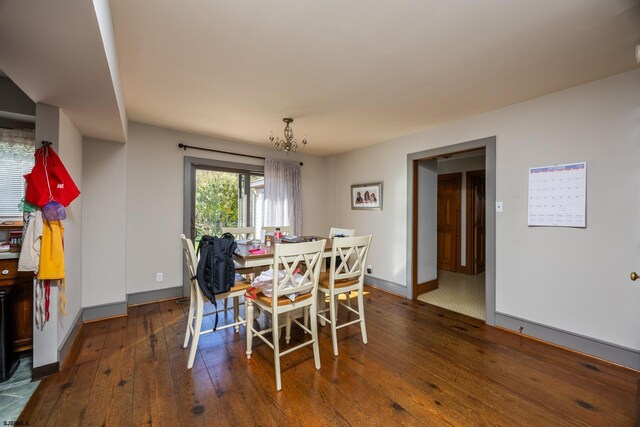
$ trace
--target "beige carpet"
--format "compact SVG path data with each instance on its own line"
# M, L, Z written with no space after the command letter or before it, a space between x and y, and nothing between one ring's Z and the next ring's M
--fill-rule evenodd
M453 311L467 315L478 319L485 320L485 273L474 276L440 270L438 273L439 288L433 291L422 294L418 296L418 300Z

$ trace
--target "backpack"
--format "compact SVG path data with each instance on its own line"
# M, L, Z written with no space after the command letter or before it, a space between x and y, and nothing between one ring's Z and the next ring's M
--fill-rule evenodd
M235 282L235 267L233 259L233 254L237 247L233 234L226 233L219 237L206 235L202 237L197 251L200 255L197 270L197 281L204 295L216 306L216 295L228 292ZM217 328L218 318L217 309L214 330Z

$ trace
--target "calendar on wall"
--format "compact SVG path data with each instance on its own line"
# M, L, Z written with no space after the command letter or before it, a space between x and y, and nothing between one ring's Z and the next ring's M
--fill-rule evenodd
M529 170L528 215L528 226L575 227L586 228L586 162L531 168Z

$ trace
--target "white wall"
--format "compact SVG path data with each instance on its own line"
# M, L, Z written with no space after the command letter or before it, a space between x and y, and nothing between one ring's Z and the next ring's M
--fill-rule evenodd
M184 151L178 148L178 143L261 156L288 158L270 147L240 143L130 122L129 127L126 167L127 173L126 225L127 229L126 244L126 294L159 289L182 286L182 275L183 261L178 236L182 233L183 219L183 182L184 156L223 160L243 163L262 164L260 160L193 150ZM305 162L302 168L303 216L303 234L326 234L330 225L326 218L325 191L325 160L320 157L292 153L288 159ZM158 284L155 279L157 272L164 272L164 281Z
M69 334L82 307L82 194L66 208L66 218L63 222L64 230L66 301L66 316L59 315L59 290L57 286L51 286L50 303L50 318L42 330L34 326L33 347L33 366L37 367L58 362L58 351L60 346ZM36 139L37 145L43 140L50 141L77 186L82 192L82 137L76 128L64 112L55 106L39 103L36 107Z
M415 150L400 145L401 139L388 143L375 145L368 148L349 152L336 157L336 196L334 205L337 211L337 221L341 227L356 229L358 235L372 234L373 238L367 260L367 264L372 266L372 276L405 286L406 264L405 242L407 237L406 232L407 204L406 196L407 188L406 154ZM383 211L350 210L350 185L354 184L383 181Z
M460 261L462 266L466 266L466 222L467 217L466 206L466 172L470 171L485 170L485 156L482 154L477 156L471 157L443 159L438 159L438 174L462 173L461 190L461 227Z
M33 332L33 366L38 367L58 362L59 327L58 320L58 290L57 286L51 286L50 299L50 319L41 330L34 325ZM39 103L36 106L36 144L39 145L41 141L46 140L52 142L52 146L58 153L59 147L58 143L60 135L59 131L61 121L59 108L47 104ZM35 301L36 301L34 288L34 313L36 312Z
M83 225L82 221L83 201L83 194L73 201L66 209L66 218L63 222L64 232L66 299L66 316L58 316L58 346L60 346L73 326L77 316L82 307L82 267L83 247L82 243ZM82 136L67 116L64 111L60 109L59 120L59 131L58 154L78 188L82 191L83 185L83 175L82 171L83 157Z
M373 265L373 275L385 280L406 285L407 154L491 136L497 136L497 200L504 200L504 211L496 218L496 307L499 312L633 349L640 349L640 323L637 316L640 287L628 279L629 272L640 267L640 199L636 196L640 183L640 169L637 164L640 152L640 71L633 71L583 85L453 123L341 155L337 159L337 180L341 185L336 204L338 218L342 226L357 228L360 234L373 233L374 238L368 263ZM574 162L588 161L587 229L527 227L528 167ZM349 184L384 180L384 210L380 212L351 211L349 205Z
M127 174L126 162L127 147L122 143L85 138L83 144L83 237L83 308L118 302L126 301L126 178Z
M418 213L417 223L418 227L417 236L418 240L417 249L417 283L421 284L432 280L437 279L437 211L438 161L434 159L429 160L422 160L418 162Z
M337 216L337 211L335 208L337 197L337 192L339 187L336 178L336 156L328 156L324 158L325 166L324 175L325 185L324 202L325 200L324 215L326 220L330 227L345 228L339 224ZM328 233L328 229L327 231L324 233Z

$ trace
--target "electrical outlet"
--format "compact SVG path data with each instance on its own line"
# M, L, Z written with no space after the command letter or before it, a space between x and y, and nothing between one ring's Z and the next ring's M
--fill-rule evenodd
M497 201L496 204L496 212L503 212L503 202L501 201Z
M367 274L372 274L372 266L370 265L368 265L366 270L367 272Z
M162 272L158 272L157 274L156 272L156 282L162 282L163 280L163 274Z

